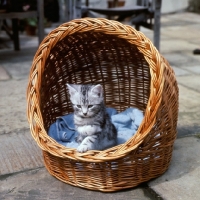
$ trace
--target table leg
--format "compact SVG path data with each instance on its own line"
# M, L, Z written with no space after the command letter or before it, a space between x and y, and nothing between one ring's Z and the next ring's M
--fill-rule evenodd
M18 25L18 20L19 19L16 18L12 19L12 29L13 35L14 49L15 50L17 51L20 50L19 40Z

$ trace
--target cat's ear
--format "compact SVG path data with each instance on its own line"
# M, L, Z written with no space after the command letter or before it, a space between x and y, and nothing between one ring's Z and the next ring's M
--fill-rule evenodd
M99 84L95 86L94 86L91 91L93 93L99 97L102 97L103 95L103 87Z
M68 88L70 96L71 95L73 95L78 91L75 89L73 84L66 84Z

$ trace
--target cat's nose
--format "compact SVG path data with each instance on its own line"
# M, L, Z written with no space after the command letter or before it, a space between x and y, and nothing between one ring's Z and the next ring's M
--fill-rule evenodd
M87 113L83 113L85 117L87 114Z

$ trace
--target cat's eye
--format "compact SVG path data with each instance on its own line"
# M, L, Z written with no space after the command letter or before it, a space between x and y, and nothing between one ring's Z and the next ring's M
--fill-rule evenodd
M81 105L77 105L76 104L77 108L81 108Z
M94 106L92 105L88 105L88 108L92 108Z

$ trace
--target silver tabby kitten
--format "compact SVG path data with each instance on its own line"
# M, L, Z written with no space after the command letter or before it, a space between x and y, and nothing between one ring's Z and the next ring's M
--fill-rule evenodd
M114 126L111 122L110 118L106 111L105 105L104 104L103 89L100 84L96 85L85 85L67 84L70 96L70 99L73 106L74 112L74 121L75 127L78 133L77 141L80 145L78 146L77 151L82 153L91 150L103 150L107 148L111 147L117 144L117 132Z

